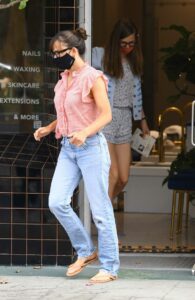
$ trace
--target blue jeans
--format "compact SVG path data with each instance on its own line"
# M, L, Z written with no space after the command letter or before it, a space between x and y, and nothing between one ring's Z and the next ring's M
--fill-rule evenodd
M116 275L119 268L119 258L118 241L112 204L108 194L108 183L110 164L110 158L106 140L102 132L95 135L86 139L85 145L78 147L71 144L67 138L63 138L62 145L57 164L52 181L49 198L49 207L58 220L66 231L70 239L73 246L77 253L78 257L86 257L92 254L95 250L93 243L91 239L77 215L73 210L70 204L72 195L82 176L89 201L93 219L98 231L98 252L101 269L110 273Z

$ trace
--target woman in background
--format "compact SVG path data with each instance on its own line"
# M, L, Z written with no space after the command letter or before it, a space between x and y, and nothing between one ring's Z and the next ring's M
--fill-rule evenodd
M107 141L111 158L111 164L109 180L109 195L112 200L123 190L128 181L131 158L131 149L130 144L132 133L132 124L133 120L140 122L140 126L144 135L149 134L149 129L142 105L142 98L141 83L142 67L143 61L138 32L136 26L131 20L121 19L115 25L113 29L108 42L105 48L94 47L92 51L92 65L97 69L102 69L109 79L108 90L108 94L112 109L112 122L107 125L103 131Z

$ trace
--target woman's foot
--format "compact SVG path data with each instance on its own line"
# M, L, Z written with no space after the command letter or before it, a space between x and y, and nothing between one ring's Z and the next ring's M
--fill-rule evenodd
M117 276L115 276L102 270L100 270L96 275L91 278L89 282L92 283L104 283L118 279L117 278Z
M93 253L93 254L87 257L79 258L77 259L75 263L71 264L68 268L66 275L69 277L74 276L81 272L84 268L85 267L89 264L96 260L97 260L98 257L96 252Z

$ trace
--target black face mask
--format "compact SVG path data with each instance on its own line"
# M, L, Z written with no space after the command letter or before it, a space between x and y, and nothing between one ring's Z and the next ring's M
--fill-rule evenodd
M69 70L73 64L75 60L75 58L70 55L67 52L65 55L61 57L53 58L53 61L57 68L61 69L62 70Z

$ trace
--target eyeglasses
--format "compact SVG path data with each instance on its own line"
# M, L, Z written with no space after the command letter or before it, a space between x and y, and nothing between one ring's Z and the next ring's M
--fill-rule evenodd
M59 51L50 51L50 56L54 58L61 57L61 53L62 54L68 50L72 49L69 47L64 49L63 49Z
M123 48L127 48L128 47L133 48L135 46L136 42L137 41L131 41L129 42L123 41L120 42L120 47Z

